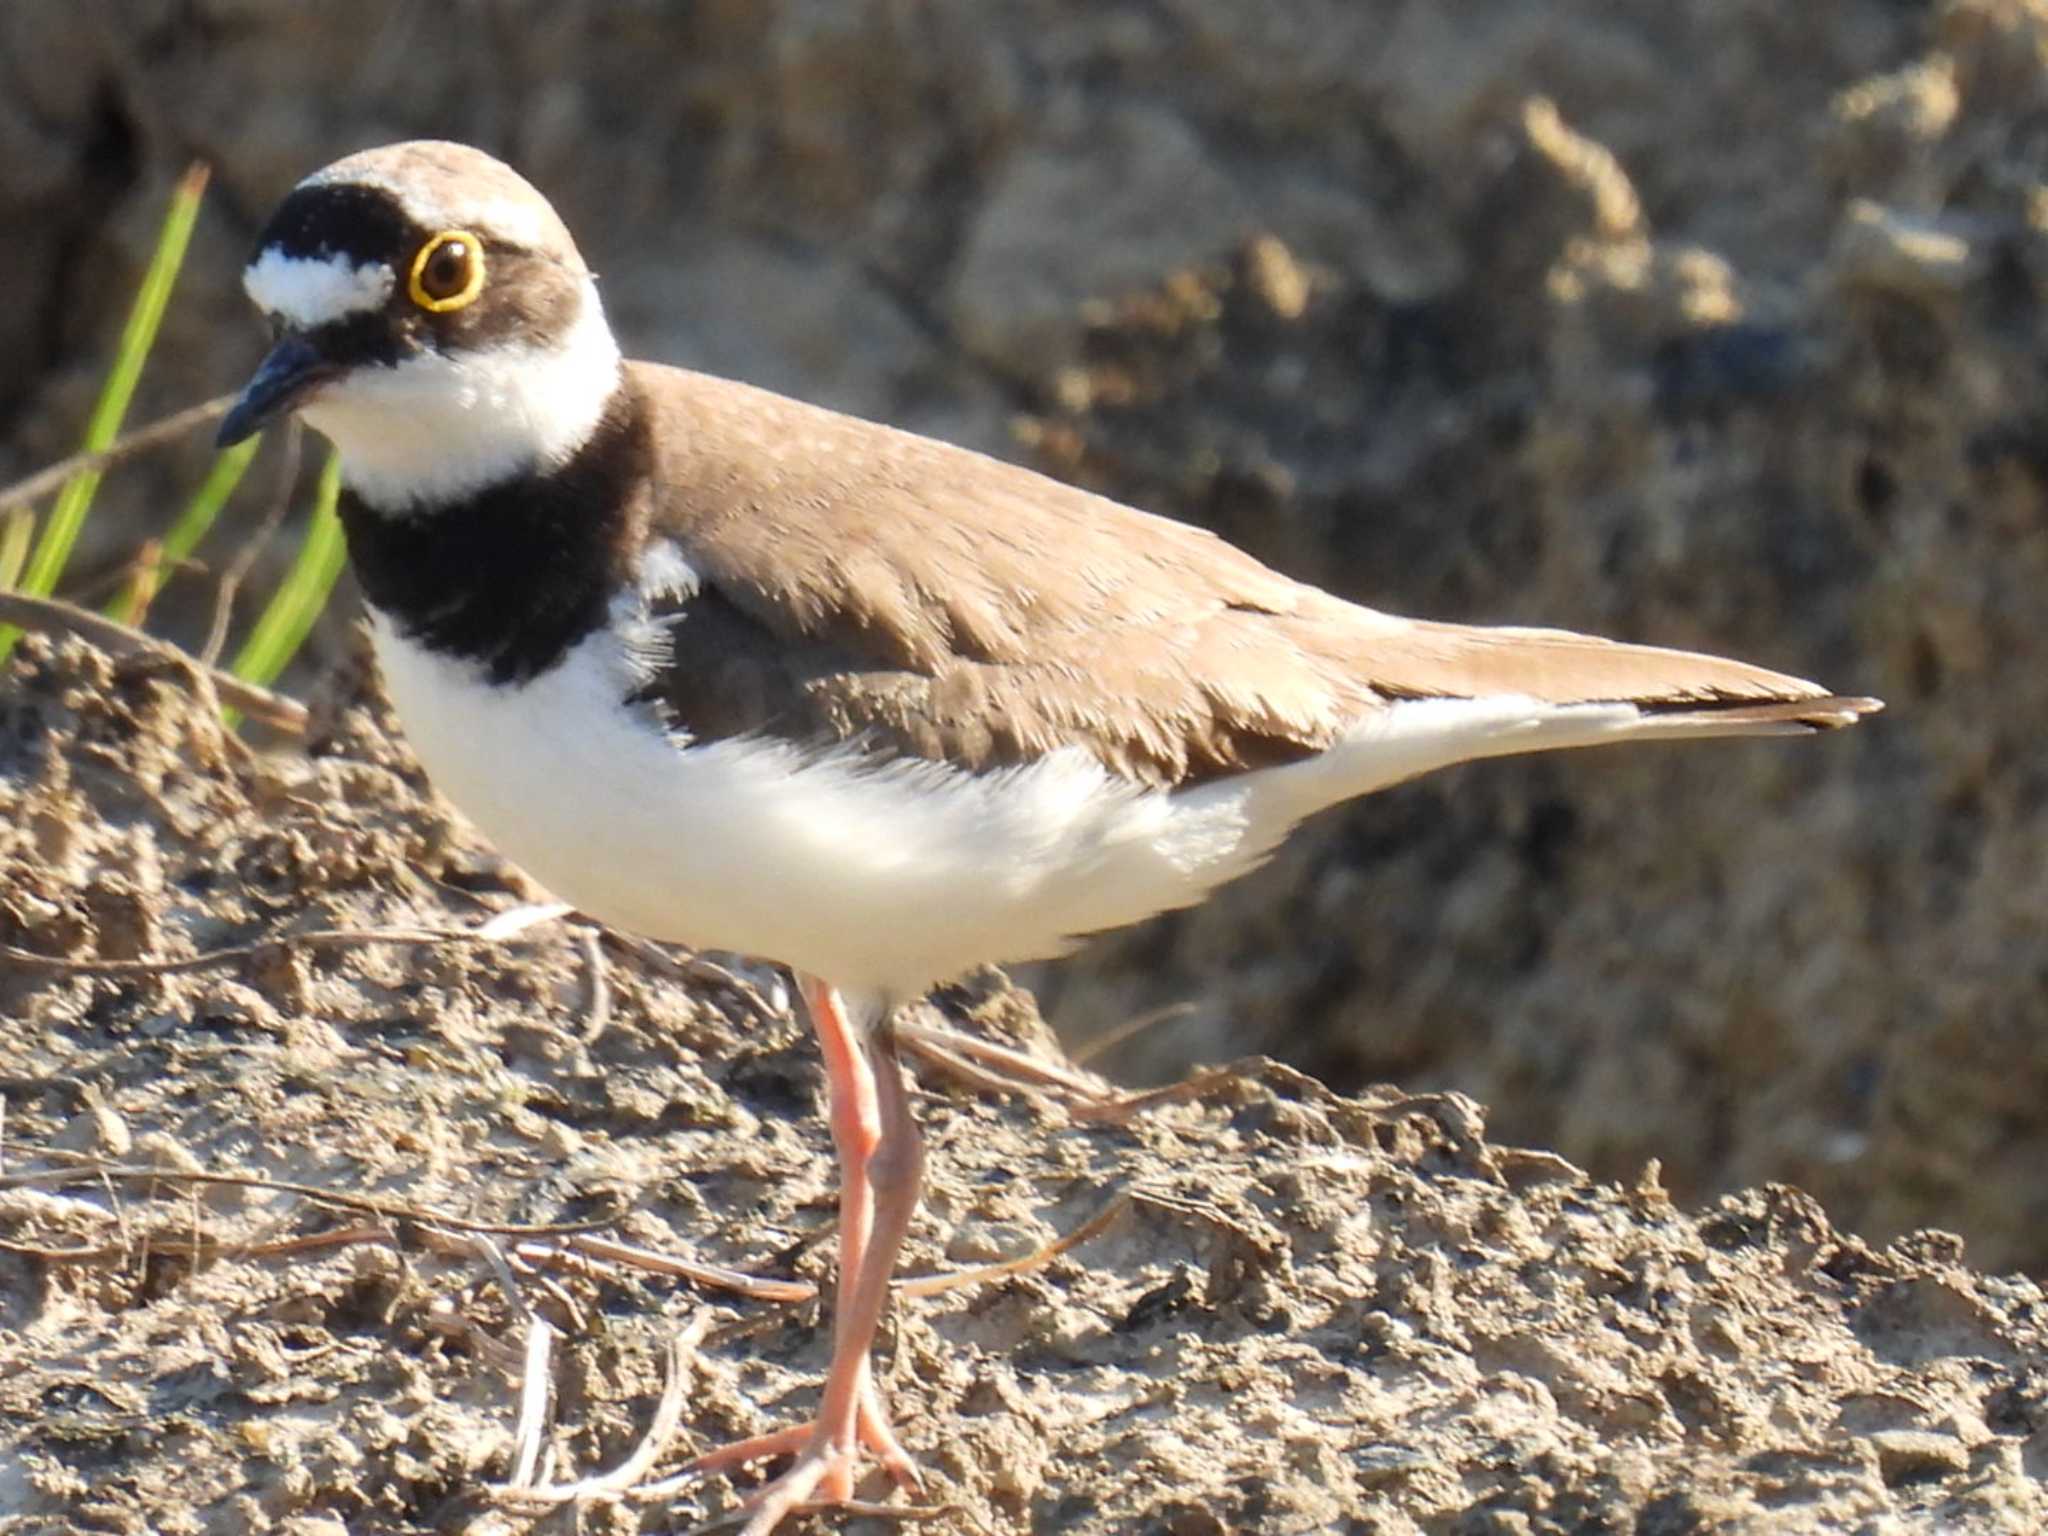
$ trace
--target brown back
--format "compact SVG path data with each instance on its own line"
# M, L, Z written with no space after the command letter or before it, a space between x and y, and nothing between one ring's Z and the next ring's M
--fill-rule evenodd
M1021 763L1068 744L1083 746L1114 772L1151 786L1179 786L1314 754L1389 699L1519 694L1555 703L1624 699L1655 707L1825 698L1815 685L1739 663L1543 630L1478 628L1404 620L1347 603L1277 573L1204 531L1136 511L985 456L702 375L637 362L629 366L653 416L657 486L642 535L675 537L707 589L677 607L674 661L651 690L696 734L754 731L825 742L863 738L890 752L984 767Z

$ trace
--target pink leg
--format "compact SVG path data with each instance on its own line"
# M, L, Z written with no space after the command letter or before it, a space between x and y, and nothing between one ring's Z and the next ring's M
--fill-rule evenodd
M890 1428L872 1372L871 1354L897 1261L920 1198L923 1169L923 1140L911 1109L893 1038L885 1023L860 1043L874 1091L880 1134L867 1166L868 1227L862 1252L850 1265L843 1251L839 1306L835 1328L834 1366L845 1348L856 1357L861 1380L858 1408L860 1441L878 1456L896 1483L915 1492L921 1487L920 1474Z
M871 1373L870 1358L896 1259L917 1203L922 1173L922 1144L889 1036L861 1037L829 985L808 976L800 978L825 1059L833 1135L841 1163L840 1262L832 1357L815 1422L730 1445L695 1459L690 1470L707 1471L780 1454L797 1453L797 1462L755 1496L743 1536L767 1536L784 1517L819 1494L826 1502L850 1500L860 1448L874 1451L899 1484L915 1489L921 1480L886 1420Z

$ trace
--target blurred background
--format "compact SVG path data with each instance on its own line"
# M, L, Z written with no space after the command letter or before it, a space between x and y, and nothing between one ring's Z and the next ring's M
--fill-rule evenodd
M2048 759L2039 740L2048 692L2048 386L2041 361L2048 254L2048 5L2034 0L1460 0L704 0L693 4L397 0L5 0L0 29L0 483L75 448L174 181L197 158L216 173L132 423L238 386L262 347L236 275L268 207L303 174L357 147L419 134L469 139L515 162L577 230L629 352L699 366L988 450L1221 532L1276 565L1371 605L1441 618L1550 624L1737 655L1888 699L1890 713L1837 739L1653 748L1476 765L1331 814L1225 897L1025 976L1071 1042L1152 1020L1102 1059L1138 1082L1253 1050L1284 1056L1340 1086L1459 1087L1490 1105L1493 1130L1627 1181L1652 1157L1681 1199L1769 1180L1801 1184L1873 1239L1928 1225L1963 1232L1979 1265L2048 1271ZM102 588L206 470L197 440L114 474L66 584ZM187 644L203 629L214 583L276 498L272 446L151 622ZM349 649L347 588L292 681L301 687Z

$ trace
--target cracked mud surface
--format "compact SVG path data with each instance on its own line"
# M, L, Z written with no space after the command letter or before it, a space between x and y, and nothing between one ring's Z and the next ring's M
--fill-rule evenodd
M492 1503L511 1466L524 1323L485 1260L457 1233L279 1190L91 1176L98 1164L249 1174L476 1223L549 1224L617 1217L609 1232L650 1248L775 1275L827 1279L833 1186L814 1049L774 990L687 979L607 939L597 946L610 1002L594 1013L591 929L557 921L502 942L342 942L319 933L468 928L535 895L428 796L372 704L326 705L309 756L252 757L225 743L177 663L32 642L0 685L0 941L51 962L0 961L0 1062L8 1177L0 1192L0 1532L683 1531L733 1504L724 1480L663 1506L606 1502L533 1520ZM880 1365L905 1437L949 1513L925 1529L1094 1533L2039 1531L2048 1521L2048 1311L2031 1281L1977 1274L1938 1232L1866 1247L1795 1190L1767 1187L1685 1212L1647 1176L1629 1188L1592 1182L1555 1156L1489 1144L1478 1109L1459 1097L1338 1096L1288 1069L1263 1064L1121 1127L1083 1122L1055 1104L928 1079L918 1093L932 1173L905 1267L915 1274L1021 1255L1124 1199L1106 1231L1032 1274L898 1306ZM558 1479L612 1466L633 1447L659 1396L664 1342L707 1310L713 1326L693 1360L681 1425L700 1446L778 1426L809 1411L826 1359L817 1307L756 1302L639 1273L556 1273L520 1282L522 1300L563 1329L547 1453ZM939 999L956 1026L1049 1051L1029 998L989 974ZM237 959L179 970L128 967L232 947Z

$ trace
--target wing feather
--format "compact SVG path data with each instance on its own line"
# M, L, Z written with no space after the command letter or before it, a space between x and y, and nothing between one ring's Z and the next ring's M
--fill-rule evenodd
M646 533L676 538L702 585L663 614L675 640L671 664L651 688L685 730L723 734L746 729L824 743L860 739L888 752L997 768L1079 745L1113 771L1150 786L1177 787L1312 756L1395 699L1521 696L1545 703L1630 702L1650 713L1718 716L1729 732L1843 725L1872 705L1742 662L1540 629L1475 627L1401 619L1348 603L1275 572L1207 532L1137 511L988 457L698 374L633 364L663 449Z

